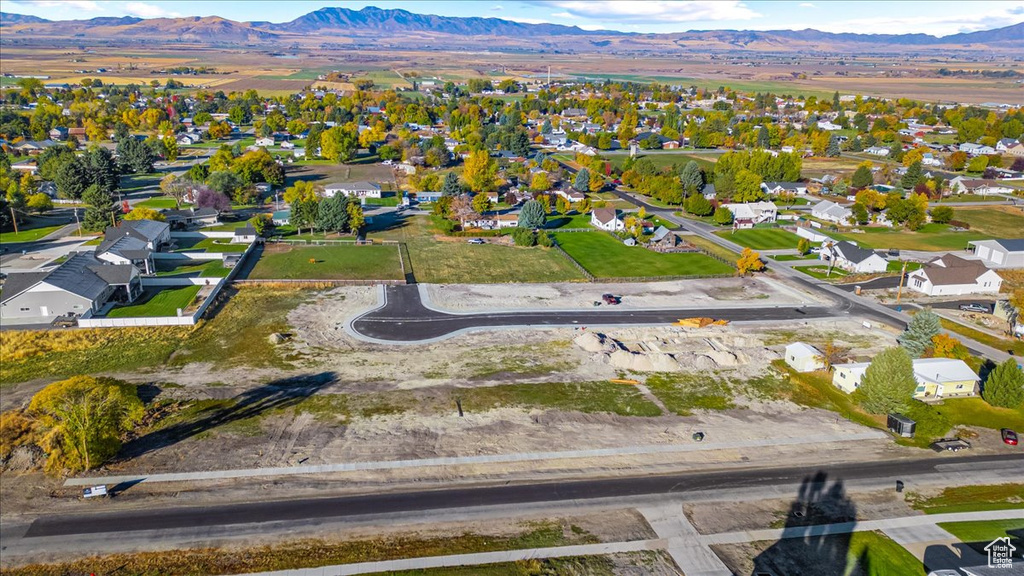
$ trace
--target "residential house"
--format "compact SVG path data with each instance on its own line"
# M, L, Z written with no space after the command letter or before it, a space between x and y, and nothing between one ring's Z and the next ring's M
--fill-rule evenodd
M243 227L236 228L233 233L231 243L235 243L250 244L257 241L259 236L254 228L249 223Z
M1007 147L1006 153L1014 157L1024 157L1024 144L1020 143Z
M664 226L658 226L653 232L646 245L647 248L657 252L661 252L666 253L679 251L681 246L688 247L693 246L688 243L684 243L680 240L679 236Z
M996 239L992 240L981 240L968 242L975 255L987 266L999 268L1024 268L1024 239Z
M841 130L842 126L832 123L833 122L819 120L817 123L817 127L821 130L828 131L834 131Z
M103 240L95 251L95 257L101 261L117 264L132 264L144 274L153 274L156 270L151 255L170 243L170 227L169 223L150 220L126 220L116 227L107 227Z
M888 156L890 151L888 148L877 146L873 146L864 150L865 153L871 155L882 157Z
M998 274L977 260L969 260L950 254L946 254L933 260L920 269L912 271L907 278L908 289L930 296L942 296L993 293L998 293L1001 287L1002 279Z
M942 160L936 157L930 152L922 154L922 165L926 166L930 166L941 167L943 164Z
M913 394L913 398L925 401L931 401L946 398L977 396L979 389L979 378L968 365L961 360L942 358L924 358L913 360L914 377L918 385ZM848 394L859 388L870 362L840 364L833 366L833 384Z
M798 372L810 372L825 369L824 355L816 348L803 342L795 342L786 346L784 357L786 363L791 367Z
M367 198L381 198L381 188L378 184L364 181L347 183L335 183L326 185L323 193L325 197L332 197L338 194L362 199Z
M514 228L518 226L519 218L518 214L514 213L508 213L506 214L500 214L494 217L496 228L502 229L505 228Z
M274 146L275 142L274 138L270 137L261 137L256 139L254 145L257 147L270 147Z
M851 209L828 200L825 200L813 206L811 211L811 215L818 219L839 224L847 224L853 215Z
M143 292L138 268L130 264L118 264L106 263L90 252L73 253L69 259L52 270L27 272L14 272L9 274L0 293L0 316L5 324L29 324L50 323L59 316L70 314L80 315L99 312L111 302L131 303Z
M949 181L949 187L952 192L960 194L967 193L981 195L1012 194L1014 189L995 180L985 179L968 178L964 176L956 176Z
M68 128L61 126L57 126L49 131L49 139L57 141L62 141L67 140L69 133Z
M792 193L796 195L805 195L807 192L807 188L806 184L798 182L763 182L761 185L761 189L767 194L777 195L786 192Z
M271 216L273 224L276 226L281 226L290 224L290 216L291 212L290 209L285 209L283 210L274 211Z
M996 151L1002 153L1008 152L1011 147L1020 143L1016 140L1011 138L1001 138L997 143L995 147Z
M763 202L744 203L738 204L724 204L721 206L732 212L734 219L734 226L741 229L750 228L758 224L775 222L777 218L778 214L777 206L772 202Z
M887 260L873 251L861 248L848 241L823 245L818 257L824 261L831 261L835 267L854 273L877 273L886 271L888 264Z
M990 146L971 143L963 143L959 145L959 151L965 152L971 156L996 154L996 149Z
M166 223L177 229L198 225L206 226L216 224L219 218L219 214L217 210L213 208L193 208L186 209L165 209L160 212L165 218Z
M624 229L624 224L617 214L616 209L604 208L593 209L591 216L591 224L599 229L609 231L618 231Z

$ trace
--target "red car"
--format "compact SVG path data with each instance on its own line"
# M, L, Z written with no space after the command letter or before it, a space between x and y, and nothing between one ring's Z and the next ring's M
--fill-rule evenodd
M1001 429L1001 435L1002 439L1005 444L1014 446L1018 445L1018 439L1017 435L1012 429Z

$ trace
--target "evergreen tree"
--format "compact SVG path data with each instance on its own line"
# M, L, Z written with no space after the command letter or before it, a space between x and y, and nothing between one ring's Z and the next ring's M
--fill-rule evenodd
M828 146L826 150L826 157L840 157L840 149L839 140L835 136L831 136L829 141Z
M96 146L92 146L82 155L82 162L89 175L89 183L98 185L103 190L108 193L112 193L117 190L120 184L120 180L115 160L109 150Z
M81 226L87 231L102 231L108 226L114 225L114 218L115 210L111 194L103 190L98 186L93 184L84 191L81 196L83 202L87 205Z
M765 126L761 126L758 132L756 144L758 148L766 149L770 148L770 135L768 130Z
M942 330L939 317L927 307L913 316L906 329L898 339L901 345L912 358L920 358L931 344L933 337L939 334Z
M697 193L701 191L705 183L704 175L699 166L696 162L691 160L685 165L680 174L680 180L684 190L687 195Z
M983 397L990 405L1014 409L1024 406L1024 374L1018 366L1015 358L1009 358L990 372L982 390Z
M519 228L525 228L534 229L543 228L546 222L546 211L543 205L538 200L531 200L525 203L519 215L518 224Z
M348 215L346 203L348 199L344 196L336 195L333 197L322 199L319 204L317 218L317 228L326 232L336 232L340 233L345 231L348 223Z
M873 176L869 167L865 165L861 165L854 172L851 179L851 186L855 188L862 188L870 186L873 184Z
M907 190L913 190L914 188L922 178L922 166L920 161L916 161L909 165L900 182L901 187Z
M58 195L62 198L69 199L80 199L88 184L88 174L82 161L77 158L73 158L72 160L64 163L57 169L53 177L54 184L57 188Z
M585 192L589 190L590 178L590 173L587 168L581 168L577 173L574 182L573 187L580 192Z
M892 347L876 355L865 372L857 392L863 407L869 412L875 414L882 414L905 411L909 405L917 385L914 375L912 360L904 348Z
M460 195L462 192L462 187L460 183L458 175L454 172L448 172L445 177L441 190L443 196L448 196L452 197Z

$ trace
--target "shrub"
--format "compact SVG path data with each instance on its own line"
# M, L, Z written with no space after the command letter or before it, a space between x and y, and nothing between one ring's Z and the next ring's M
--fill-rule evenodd
M511 234L514 241L517 246L525 246L527 247L536 245L536 236L532 230L527 228L517 228L513 229Z
M948 221L949 225L954 227L963 229L968 230L971 228L970 224L964 221L952 219Z

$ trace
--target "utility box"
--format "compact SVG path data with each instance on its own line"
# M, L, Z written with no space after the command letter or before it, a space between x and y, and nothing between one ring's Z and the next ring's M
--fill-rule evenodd
M897 413L889 413L887 426L890 432L899 436L909 438L913 438L915 434L916 425L915 421L907 417Z

